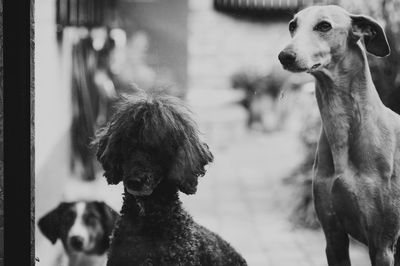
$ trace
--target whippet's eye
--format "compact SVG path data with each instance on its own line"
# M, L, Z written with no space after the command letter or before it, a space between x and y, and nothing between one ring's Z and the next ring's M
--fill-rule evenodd
M323 21L319 23L314 27L314 30L322 32L326 32L332 29L332 27L330 23L325 21Z
M291 21L289 24L289 30L291 33L295 31L297 27L297 25L296 21Z

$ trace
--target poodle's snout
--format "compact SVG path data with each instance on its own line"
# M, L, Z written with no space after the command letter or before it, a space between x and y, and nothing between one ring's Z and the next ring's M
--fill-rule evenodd
M126 185L128 189L136 191L141 190L144 184L144 181L140 179L136 178L132 179L130 179L126 181Z

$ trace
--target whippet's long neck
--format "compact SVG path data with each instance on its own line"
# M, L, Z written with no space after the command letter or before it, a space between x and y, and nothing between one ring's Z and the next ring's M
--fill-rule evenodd
M374 119L379 112L377 109L381 108L382 104L373 84L365 53L361 47L355 47L355 50L341 60L331 69L325 69L317 73L313 73L316 79L316 96L323 124L323 129L328 141L332 155L334 167L336 172L341 172L347 169L352 160L349 157L350 149L362 132L359 129L372 123L364 123L370 119Z

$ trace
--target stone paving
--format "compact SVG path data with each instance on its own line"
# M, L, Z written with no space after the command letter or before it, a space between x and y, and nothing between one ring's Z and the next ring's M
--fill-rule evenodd
M244 112L240 107L232 104L214 103L204 101L211 93L206 90L192 92L189 96L189 102L206 140L215 156L215 161L210 166L207 173L199 182L198 191L195 195L187 196L182 194L181 198L185 207L193 216L196 221L219 234L233 245L246 259L251 266L289 266L294 265L315 266L326 265L324 250L324 238L322 232L296 228L289 221L288 217L296 201L294 187L283 184L283 179L302 159L302 149L294 131L286 130L268 135L244 130ZM66 168L60 168L59 164L50 162L49 166L38 175L49 176L49 172L58 173L57 179L53 178L51 183L38 177L36 194L37 218L54 206L62 199L71 200L83 197L104 200L118 210L121 204L121 186L107 186L103 178L99 177L95 182L86 183L72 177ZM36 255L41 260L37 265L53 265L50 259L56 259L56 253L60 252L60 243L53 247L40 233L36 232ZM370 265L365 249L358 245L352 245L351 251L352 265L359 266ZM64 140L62 145L58 145L58 151L63 150L62 154L68 154L68 141ZM54 161L66 161L66 155L53 155Z
M189 5L189 57L188 71L190 88L188 98L205 137L215 156L215 161L204 178L200 180L197 194L193 196L182 195L184 204L198 222L220 234L242 253L250 265L270 266L284 266L297 265L314 266L327 265L324 251L325 241L322 232L295 228L289 221L288 217L296 201L294 188L283 184L282 180L302 159L302 150L295 131L285 131L267 135L245 131L245 113L239 106L234 104L240 97L239 93L228 89L230 75L239 70L267 71L273 67L281 67L276 56L290 38L287 29L287 21L275 21L261 23L237 19L212 11L212 0L190 0ZM361 266L370 265L366 251L363 247L352 245L351 253L352 265Z
M196 221L219 234L233 245L243 256L251 266L318 266L327 265L324 252L325 242L322 232L297 228L289 222L288 216L296 202L294 187L283 184L283 178L302 160L302 150L295 131L286 130L268 135L245 130L245 111L235 104L241 95L228 89L229 75L241 67L250 65L263 70L267 69L276 62L275 55L280 48L276 43L283 44L288 37L286 23L279 23L274 27L258 24L250 26L249 22L242 22L210 12L210 0L199 1L191 0L189 19L189 91L188 100L206 140L215 156L215 160L204 177L199 182L198 192L194 195L181 197L185 207L192 215ZM59 142L56 149L43 169L36 169L36 219L58 204L59 200L73 200L79 198L97 199L104 200L117 210L121 205L121 186L108 186L100 176L95 182L85 183L74 177L68 170L68 154L69 144L67 134ZM45 266L56 265L55 261L61 249L60 242L54 247L36 230L36 256L41 261L36 264ZM365 248L352 243L351 249L352 265L361 266L370 265Z
M232 122L232 116L236 117L236 124L241 125L238 115L241 109L229 104L214 106L197 105L193 102L193 108L206 139L215 156L215 161L210 167L205 177L200 180L197 194L193 196L181 196L185 206L198 222L217 232L231 243L247 260L250 265L288 266L293 265L315 266L326 265L324 237L322 231L314 231L297 228L289 222L288 218L296 201L294 187L283 184L283 179L302 159L302 150L295 131L287 130L267 135L255 132L250 132ZM357 245L352 245L351 249L352 265L360 266L369 265L368 256L364 247ZM209 98L209 93L204 91L196 93L196 99L201 99L201 94Z

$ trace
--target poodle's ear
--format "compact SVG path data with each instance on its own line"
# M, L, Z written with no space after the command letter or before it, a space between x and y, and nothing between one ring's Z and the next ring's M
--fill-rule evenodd
M121 165L122 157L120 148L118 144L118 138L116 134L112 134L110 129L111 125L109 123L105 128L101 129L97 132L97 136L95 141L94 141L93 145L97 146L97 151L96 155L97 159L101 164L104 170L104 174L109 184L118 184L122 179L122 167Z
M208 145L196 139L196 140L192 142L188 141L181 147L178 150L176 158L170 173L170 178L176 181L179 188L183 193L188 194L193 194L197 191L198 177L202 176L206 173L205 167L207 164L213 161L213 156L208 147Z
M118 212L117 212L105 203L101 201L100 201L95 202L95 203L102 216L102 220L104 225L105 233L105 235L109 237L111 234L115 224L117 220L120 216Z
M60 203L56 208L51 211L41 218L40 218L38 222L38 226L42 233L50 240L52 244L54 244L60 236L60 228L62 221L62 217L61 217L63 213L69 205L68 203Z

